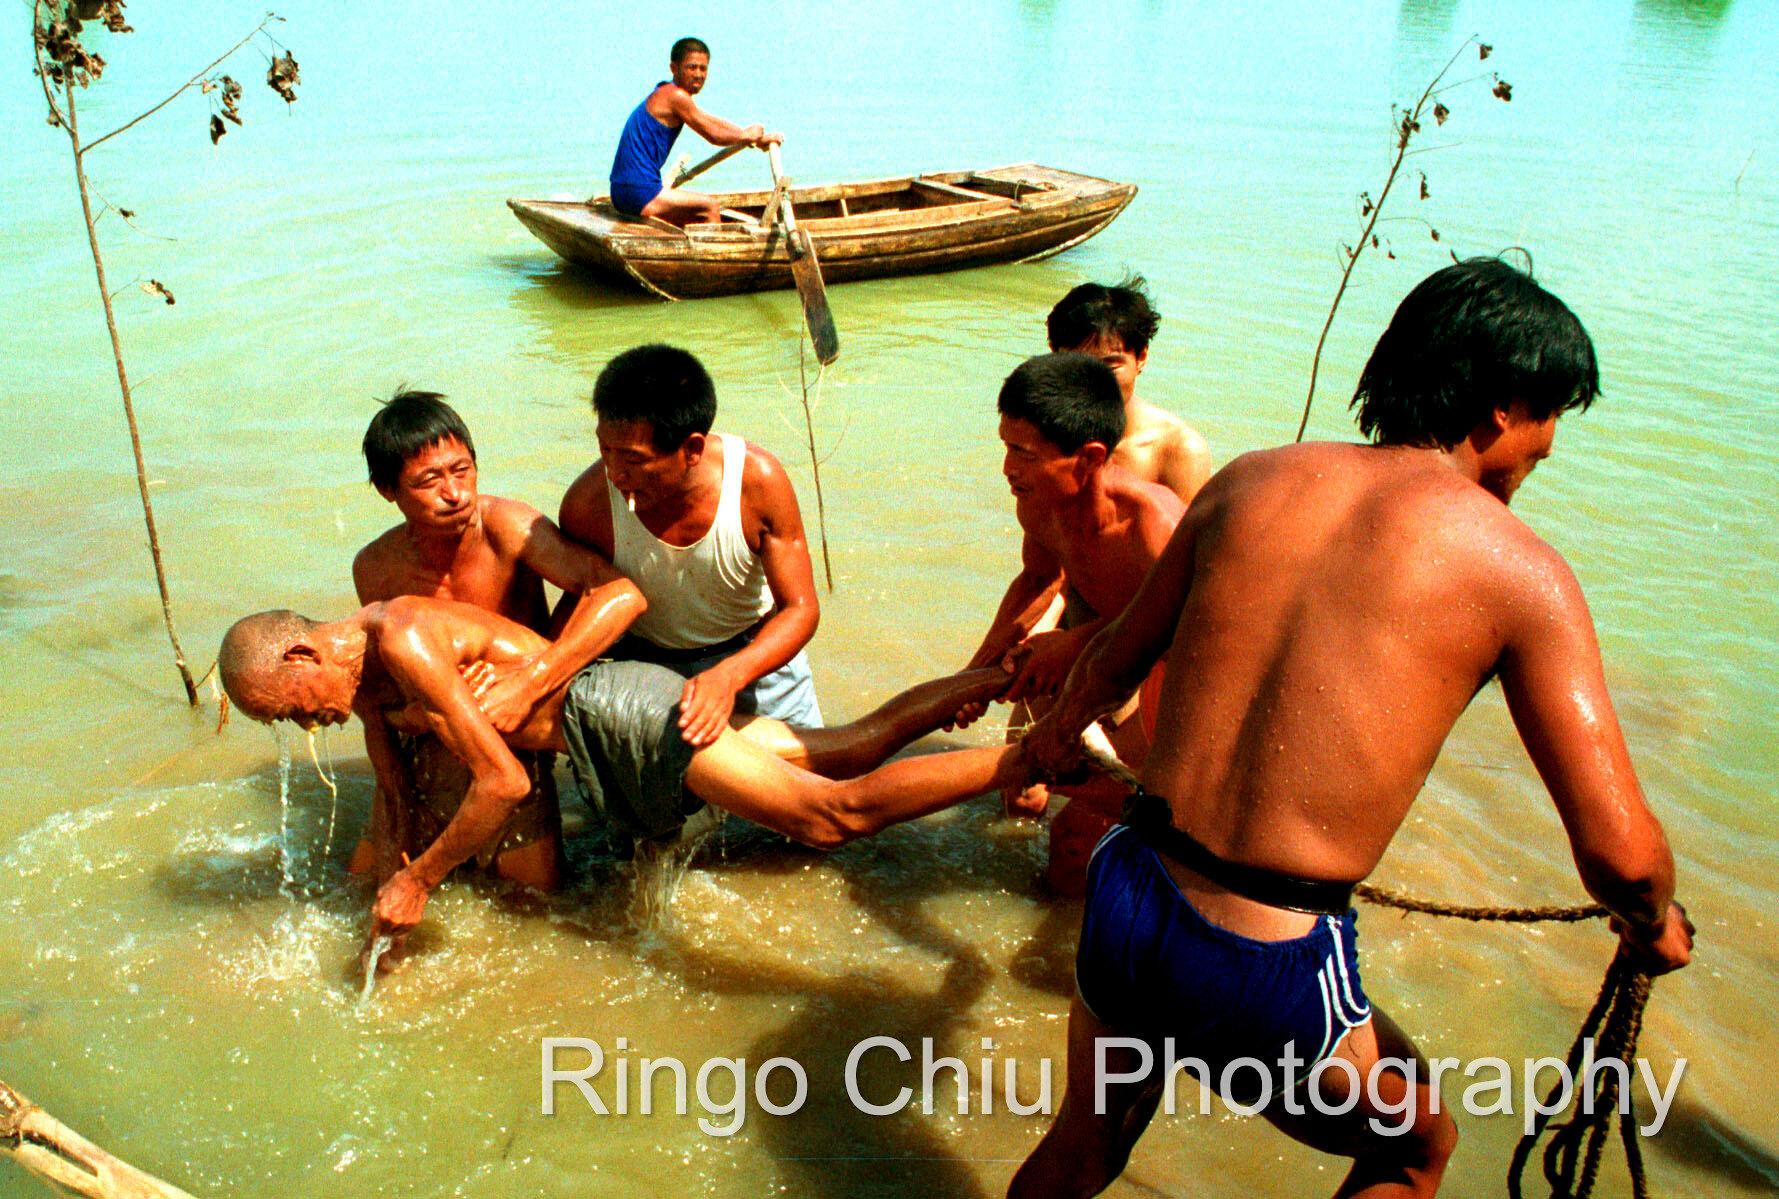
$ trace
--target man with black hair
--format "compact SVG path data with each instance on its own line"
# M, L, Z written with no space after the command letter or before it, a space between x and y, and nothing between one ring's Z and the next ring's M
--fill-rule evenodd
M1117 1176L1156 1108L1167 1078L1140 1062L1199 1058L1215 1086L1309 1146L1355 1159L1339 1195L1432 1195L1455 1145L1456 1129L1408 1036L1365 999L1350 890L1374 868L1413 803L1455 722L1484 683L1498 678L1517 729L1557 807L1584 887L1607 908L1633 969L1659 974L1689 961L1692 927L1674 900L1674 864L1661 826L1646 806L1605 686L1595 629L1568 564L1507 509L1521 482L1550 451L1558 415L1594 401L1599 377L1591 340L1570 310L1521 271L1497 259L1474 259L1436 271L1404 299L1362 373L1354 405L1371 445L1310 443L1246 454L1216 473L1195 501L1135 599L1081 656L1053 707L1024 742L1035 764L1052 772L1076 767L1080 732L1168 655L1153 743L1139 792L1092 857L1070 1022L1067 1091L1053 1127L1013 1181L1012 1195L1096 1195ZM1328 1059L1317 1103L1297 1084ZM1255 1071L1230 1068L1251 1058L1269 1072L1261 1089Z
M473 604L539 632L548 630L545 580L572 597L570 614L559 637L484 698L488 717L498 731L509 731L524 722L541 698L562 686L604 646L591 643L593 609L589 596L618 577L611 565L564 536L548 518L521 502L479 494L474 443L461 417L436 393L404 389L374 414L362 441L371 483L404 517L355 556L352 575L360 604L414 595ZM352 869L368 873L378 852L416 852L450 821L470 781L466 769L431 736L398 737L369 721L364 731L379 790L391 801L372 809L398 815L403 832L376 823L353 859ZM533 790L505 827L478 852L478 860L499 875L548 890L560 874L560 816L549 756L524 755Z
M610 174L610 196L615 207L627 214L661 219L677 225L720 221L720 205L712 196L662 185L662 170L681 129L688 126L714 146L745 144L761 149L783 142L783 135L755 124L743 128L701 109L692 98L702 90L708 76L710 53L704 41L687 36L675 42L670 53L670 79L659 82L649 96L631 112L621 133Z
M1210 453L1204 438L1178 417L1135 397L1136 382L1147 363L1149 345L1161 322L1141 275L1114 286L1086 282L1070 290L1051 311L1047 319L1048 340L1051 351L1075 350L1091 354L1111 368L1121 388L1126 418L1124 435L1112 450L1111 462L1140 478L1166 486L1188 504L1212 472Z
M1041 708L1059 687L1078 654L1099 630L1122 612L1161 553L1185 505L1168 488L1139 479L1109 461L1124 429L1125 414L1120 388L1112 370L1087 353L1063 352L1031 358L1008 376L998 396L1000 438L1005 448L1003 467L1023 535L1021 571L1013 578L970 667L1002 663L1017 674L1004 699ZM1088 784L1057 814L1051 829L1049 871L1051 888L1059 894L1079 894L1089 849L1116 815L1095 802L1100 786ZM1133 706L1111 734L1111 748L1126 761L1141 762L1147 739ZM1061 628L1036 633L1034 628L1063 587L1066 575L1069 606ZM1009 799L1022 810L1040 813L1048 799L1040 788ZM960 713L962 724L976 718L979 708Z
M713 382L695 356L681 349L654 343L625 350L604 367L591 394L601 458L573 481L558 515L564 532L609 560L640 588L649 605L612 654L662 664L686 677L678 720L688 744L711 745L735 712L768 716L802 728L822 724L805 648L819 624L819 604L799 506L790 481L775 456L735 435L710 433L717 409Z

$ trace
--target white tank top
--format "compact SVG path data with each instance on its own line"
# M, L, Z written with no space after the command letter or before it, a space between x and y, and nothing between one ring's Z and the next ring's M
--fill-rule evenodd
M660 540L631 512L623 495L607 481L613 528L614 566L634 583L648 600L648 607L629 630L667 649L687 649L716 644L746 631L774 609L761 558L749 548L742 525L740 500L746 452L745 441L736 435L714 434L722 439L723 473L718 508L711 527L695 543L681 548Z

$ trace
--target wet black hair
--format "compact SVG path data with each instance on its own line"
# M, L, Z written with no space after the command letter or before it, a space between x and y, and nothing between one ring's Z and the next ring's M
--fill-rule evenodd
M1131 275L1119 284L1111 286L1095 283L1084 283L1073 288L1053 307L1047 319L1048 342L1052 350L1076 349L1101 336L1117 335L1133 356L1144 354L1160 323L1160 314L1155 310L1142 275Z
M475 460L475 448L467 428L460 416L445 402L442 394L403 388L382 405L369 423L362 444L371 483L382 490L391 490L397 485L403 465L414 455L448 438L457 438Z
M712 380L697 358L687 351L662 344L648 344L627 350L614 357L602 370L595 383L591 401L597 419L616 422L645 422L650 425L655 449L663 454L679 448L692 433L708 434L716 416L716 397Z
M1068 350L1027 359L1006 378L996 404L1001 415L1030 422L1042 436L1065 454L1072 454L1090 442L1099 442L1110 451L1124 434L1125 416L1121 390L1111 369L1092 355Z
M710 54L709 48L702 40L695 37L683 37L673 44L670 54L670 62L674 65L678 65L689 53L703 53L708 58Z
M1585 410L1601 394L1594 345L1580 322L1562 301L1533 281L1529 267L1522 269L1498 257L1476 257L1441 269L1417 285L1400 304L1364 368L1352 403L1362 432L1374 442L1452 449L1495 410L1522 399L1531 418L1541 420L1572 409Z

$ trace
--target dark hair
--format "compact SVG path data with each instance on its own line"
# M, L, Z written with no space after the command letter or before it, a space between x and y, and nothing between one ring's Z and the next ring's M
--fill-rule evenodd
M1101 336L1117 335L1132 355L1142 355L1158 329L1161 316L1154 308L1142 275L1132 275L1116 286L1086 283L1073 288L1052 309L1047 319L1048 342L1052 350L1076 349Z
M398 391L372 418L364 436L362 445L371 483L381 489L394 489L407 460L416 454L448 438L457 438L475 460L475 449L466 425L439 393L403 389Z
M1088 354L1070 351L1047 354L1029 359L1009 374L1000 391L996 407L1003 416L1027 421L1065 454L1073 454L1089 442L1100 442L1110 451L1124 434L1125 414L1120 387L1110 367Z
M1452 448L1497 408L1523 399L1532 418L1540 421L1571 409L1585 410L1599 394L1599 376L1593 345L1583 326L1563 302L1533 281L1529 271L1497 258L1475 257L1435 272L1411 291L1398 308L1363 371L1351 406L1357 409L1360 429L1376 443Z
M708 58L710 54L708 46L701 40L695 37L683 37L673 44L670 54L670 62L674 65L678 65L689 53L703 53Z
M684 350L661 344L648 344L627 350L614 357L601 371L592 391L592 406L598 420L649 423L654 445L663 454L678 448L693 433L708 433L716 416L716 400L713 381L694 355Z
M272 610L254 614L237 621L226 632L219 649L217 667L220 683L235 706L253 719L265 720L260 702L282 668L284 651L295 641L311 634L317 623L290 610Z

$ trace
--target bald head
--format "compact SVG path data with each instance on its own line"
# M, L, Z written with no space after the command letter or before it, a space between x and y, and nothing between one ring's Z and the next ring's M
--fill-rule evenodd
M222 686L235 706L253 719L264 721L275 719L281 680L288 668L287 653L297 642L311 643L317 623L290 610L272 610L250 615L233 624L222 639L217 665Z

